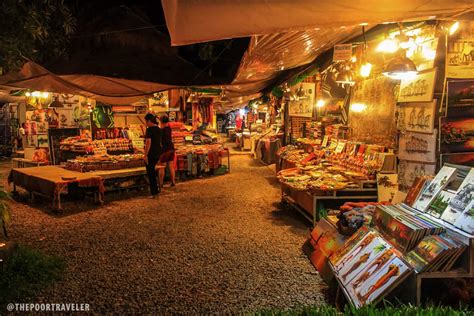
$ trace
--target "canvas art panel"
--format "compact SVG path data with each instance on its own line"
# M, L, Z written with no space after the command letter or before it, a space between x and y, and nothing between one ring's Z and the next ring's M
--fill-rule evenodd
M152 97L148 99L148 104L150 111L154 112L155 113L163 113L168 111L170 99L169 101L169 95L168 91L161 91L163 92L154 93Z
M370 278L374 275L383 270L393 259L397 254L393 247L389 247L376 255L373 260L364 265L362 269L347 282L343 283L347 291L351 296L351 297L355 297L355 292L360 291L360 287Z
M289 101L289 116L295 116L312 117L313 113L315 94L315 89L316 87L314 83L300 83L290 88L292 92L297 98Z
M455 106L448 107L447 116L440 119L441 133L440 137L441 151L443 153L449 153L472 152L474 151L474 106L465 107Z
M474 22L465 20L460 22L460 26L458 31L453 35L448 37L446 63L446 78L472 78L474 70Z
M369 232L365 237L355 244L355 246L351 248L349 252L343 256L339 262L334 266L334 270L339 274L346 267L352 262L357 259L355 258L368 250L373 249L375 246L380 245L380 241L377 239L377 235L373 232Z
M448 109L452 107L465 107L474 106L474 80L448 80L447 83L447 95Z
M359 112L352 111L350 115L348 124L351 131L350 140L353 140L373 144L386 146L390 148L394 148L396 141L396 123L395 114L396 106L395 91L396 85L394 81L386 77L382 76L376 78L364 80L356 83L353 88L353 92L351 96L351 106L358 103L365 105L365 109Z
M428 133L429 134L433 133L434 124L435 118L435 112L437 100L434 100L430 102L404 103L401 103L399 108L398 125L398 129L404 131L424 133Z
M454 192L447 191L443 190L439 195L435 197L435 198L428 208L427 213L437 218L440 218L447 208L451 199L455 196Z
M400 160L398 167L398 181L400 190L404 191L408 191L411 187L417 177L422 176L430 176L435 174L436 168L436 164L433 163L431 164L420 162L416 162L404 160Z
M432 101L433 97L436 75L436 69L418 73L415 78L401 80L400 85L397 102L428 102Z
M399 282L411 269L402 259L395 257L377 273L371 277L362 285L354 291L355 296L352 298L356 306L360 307L374 302L391 288L394 284Z
M412 207L420 211L426 211L429 206L437 195L441 192L456 175L457 169L445 166L440 169L440 170L433 180L421 191L419 196Z
M47 148L49 147L48 136L49 135L43 134L41 135L37 135L37 146L41 148Z
M399 141L399 158L405 160L416 161L428 163L435 163L436 161L437 130L435 128L433 134L424 134L418 133L408 132L400 136Z
M464 227L463 231L464 230L470 233L474 233L473 221L474 219L474 214L472 211L472 202L474 199L474 169L471 169L463 181L454 195L449 202L448 206L444 212L441 218L445 221L454 225L462 229L460 226Z
M377 184L378 202L391 202L395 194L398 190L398 174L387 174L377 173Z
M355 256L343 266L339 272L338 277L344 284L359 274L363 270L365 266L373 260L377 256L381 253L390 248L390 245L384 241L381 237L377 237L367 248L359 253Z
M73 119L73 112L72 108L67 108L69 109L57 109L59 124L60 127L74 127L75 125Z
M453 153L441 154L441 165L448 163L462 165L473 167L474 167L474 152L466 152L464 153Z

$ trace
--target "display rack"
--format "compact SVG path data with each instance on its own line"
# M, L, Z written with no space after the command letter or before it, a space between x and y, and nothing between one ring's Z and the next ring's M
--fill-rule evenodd
M317 190L309 191L308 190L302 191L296 190L282 182L281 185L282 193L281 197L282 201L287 202L315 226L322 216L321 212L325 206L324 204L331 201L342 205L346 202L353 201L378 201L376 181L372 180L361 180L357 182L359 188L342 189L344 190L326 191Z

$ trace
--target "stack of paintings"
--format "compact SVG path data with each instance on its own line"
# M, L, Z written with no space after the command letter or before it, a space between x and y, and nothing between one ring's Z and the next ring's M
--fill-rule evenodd
M408 253L405 257L406 261L414 268L417 273L426 272L445 271L449 271L459 257L467 247L464 243L452 236L445 234L440 235L433 235L425 237L417 246L417 247Z
M384 237L388 241L404 253L409 251L415 247L424 237L434 234L439 234L445 231L443 226L424 216L417 216L400 207L393 205L379 205L375 211L373 216L372 223Z
M413 269L409 265L402 257L400 253L375 230L363 227L347 241L345 245L336 252L330 258L331 266L339 282L342 286L347 297L354 306L359 307L372 303L378 302L406 278Z

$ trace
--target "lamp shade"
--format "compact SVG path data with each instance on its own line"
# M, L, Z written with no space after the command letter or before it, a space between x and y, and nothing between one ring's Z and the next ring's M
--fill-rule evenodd
M413 61L406 57L404 51L402 53L398 54L388 63L383 72L384 75L393 79L399 80L409 78L416 76L417 72L417 68Z
M50 108L63 108L64 106L64 104L58 100L58 97L54 97L54 101L50 104L49 105Z

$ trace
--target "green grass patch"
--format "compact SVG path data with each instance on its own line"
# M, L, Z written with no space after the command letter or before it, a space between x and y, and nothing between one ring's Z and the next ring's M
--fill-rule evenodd
M55 281L59 280L63 274L65 268L65 264L64 260L56 256L50 256L45 254L38 250L31 249L26 247L20 246L5 263L3 269L0 269L0 310L4 308L8 303L23 302L27 299L32 298L42 289L46 287Z
M417 307L409 305L392 306L386 305L381 307L367 306L358 309L351 307L347 307L342 311L338 311L335 307L324 305L319 307L306 307L287 311L269 310L250 314L250 315L261 316L339 316L343 315L352 316L465 316L474 315L474 311L467 308L456 309L451 307L434 307Z

